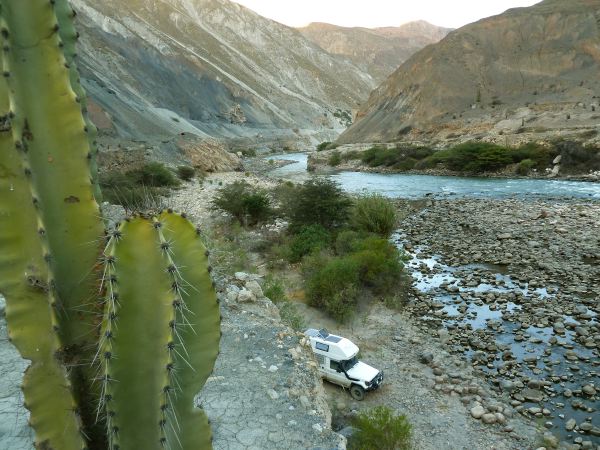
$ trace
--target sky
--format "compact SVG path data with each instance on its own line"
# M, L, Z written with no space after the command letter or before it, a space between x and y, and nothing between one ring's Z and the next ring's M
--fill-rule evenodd
M531 6L541 0L233 0L264 16L290 26L301 27L313 22L323 22L350 27L356 26L369 27L398 26L414 20L425 20L435 25L453 28L457 28L485 17L501 13L507 9L515 7Z

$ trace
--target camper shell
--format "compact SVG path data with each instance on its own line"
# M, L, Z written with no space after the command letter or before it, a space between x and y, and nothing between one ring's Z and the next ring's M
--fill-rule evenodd
M383 381L383 371L378 370L358 359L359 348L353 342L343 337L331 334L326 330L307 329L304 334L309 338L312 350L316 357L319 367L319 372L322 378L349 389L353 398L361 401L364 397L364 393L378 388Z

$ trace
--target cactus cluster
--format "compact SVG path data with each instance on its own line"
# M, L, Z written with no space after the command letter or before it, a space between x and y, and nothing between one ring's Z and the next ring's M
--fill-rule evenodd
M78 35L71 21L75 14L66 0L0 0L1 62L3 74L0 84L0 293L5 296L9 337L24 357L31 361L22 385L38 448L67 450L92 449L210 449L210 430L206 416L194 406L194 398L211 372L218 350L220 317L205 250L194 227L181 215L168 211L155 215L139 215L126 220L115 229L105 233L100 211L95 162L95 129L86 115L86 99L77 74L75 45Z

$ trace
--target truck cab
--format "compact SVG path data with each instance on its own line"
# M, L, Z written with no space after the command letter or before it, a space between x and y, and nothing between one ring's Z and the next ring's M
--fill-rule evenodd
M360 401L364 399L365 392L377 389L383 381L383 372L363 362L358 359L359 348L348 339L331 334L326 330L307 329L304 334L309 338L312 350L316 357L321 377L333 383L350 389L351 396L356 400Z

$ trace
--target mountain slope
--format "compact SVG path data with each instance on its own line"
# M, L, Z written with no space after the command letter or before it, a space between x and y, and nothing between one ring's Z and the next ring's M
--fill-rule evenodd
M303 35L323 48L330 53L347 57L355 64L372 75L375 80L381 82L393 72L412 55L426 46L437 42L447 35L450 29L436 26L424 21L417 21L405 24L399 27L376 28L372 29L357 27L348 28L322 23L312 23L299 30Z
M306 39L298 31L262 17L245 8L226 0L73 0L79 19L81 58L79 64L85 86L93 100L92 109L99 123L119 135L130 138L154 136L159 137L183 132L227 138L247 137L257 140L292 133L291 128L336 135L344 127L333 115L338 110L349 111L365 100L375 84L371 77L344 59L330 55Z
M339 138L340 143L359 142L393 141L405 139L446 139L455 136L479 137L484 136L506 140L508 134L554 135L569 131L584 130L593 134L600 122L598 111L600 87L600 0L546 0L532 7L512 9L502 14L466 26L451 33L439 43L425 48L411 58L374 91L359 112L356 123Z

